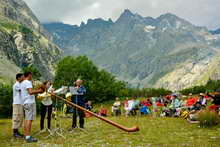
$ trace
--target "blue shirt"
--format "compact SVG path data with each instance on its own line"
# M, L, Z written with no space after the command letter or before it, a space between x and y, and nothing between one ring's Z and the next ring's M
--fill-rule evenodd
M79 86L81 87L77 90L78 94L79 95L73 95L72 98L72 102L80 106L85 107L86 99L85 101L86 88L83 86Z

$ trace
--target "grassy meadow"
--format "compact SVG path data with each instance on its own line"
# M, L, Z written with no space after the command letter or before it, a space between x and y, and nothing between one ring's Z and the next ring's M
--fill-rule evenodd
M62 127L65 131L64 132L65 139L61 137L56 136L45 139L48 133L44 133L35 137L39 139L39 142L37 143L26 144L23 139L13 139L11 132L11 119L0 119L0 147L7 147L11 146L20 147L76 147L74 146L89 147L97 146L106 147L137 147L152 147L192 147L220 147L220 126L213 128L201 128L196 124L189 124L186 120L179 118L156 118L149 116L143 116L131 117L127 118L122 116L120 117L110 117L108 118L129 127L136 125L140 126L140 131L135 133L127 133L109 125L102 121L95 118L87 118L85 126L86 132L77 129L72 132L67 132L71 125L71 118L63 118L59 120L62 121ZM39 118L34 122L33 129L33 133L39 132Z

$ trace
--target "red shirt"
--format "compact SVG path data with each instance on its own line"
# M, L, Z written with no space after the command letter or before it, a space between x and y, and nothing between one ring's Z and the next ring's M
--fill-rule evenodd
M141 102L142 105L147 106L151 106L152 105L150 101L145 100Z
M101 108L100 110L100 114L104 114L107 115L107 109L105 108Z
M188 99L186 105L186 106L190 106L194 105L197 101L197 98L194 98L192 97Z
M156 105L159 106L163 106L163 104L159 102L157 102Z

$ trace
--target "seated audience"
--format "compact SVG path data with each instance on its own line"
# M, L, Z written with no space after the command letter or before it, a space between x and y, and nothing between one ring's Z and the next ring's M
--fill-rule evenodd
M214 96L209 94L210 93L206 94L213 99L212 103L214 104L210 106L209 109L214 111L218 113L220 116L220 90L218 90L218 91L214 93Z
M197 98L193 97L191 92L189 95L189 98L187 99L186 106L189 108L193 107L193 105L197 102Z
M139 101L136 97L133 102L133 104L131 114L133 115L137 115L137 111L139 110L140 103L140 99Z
M107 117L107 114L108 110L102 106L101 107L99 113L100 117L101 116Z
M124 108L126 112L125 113L126 117L129 117L127 116L131 113L132 109L133 111L134 99L130 99L130 101L127 97L125 104L125 107Z
M93 109L92 104L92 103L93 102L89 101L85 104L85 107L87 110L92 111L92 107Z
M172 97L171 106L171 110L173 114L173 116L177 117L178 116L180 115L180 109L179 109L181 106L181 102L176 94L173 94Z
M207 103L205 96L205 94L201 93L200 93L198 101L199 103L200 101L201 105L205 107Z
M92 111L92 110L93 106L92 108L92 103L93 102L89 101L85 104L85 108L90 111ZM85 117L88 118L92 116L90 113L85 112Z
M114 103L112 107L112 111L114 116L117 116L121 114L121 102L120 102L118 97L117 97L115 102Z
M198 123L198 115L201 111L202 110L202 106L200 102L196 102L189 113L188 118L187 120L191 123Z
M150 112L149 108L145 105L141 105L140 110L141 115L145 115L150 114Z

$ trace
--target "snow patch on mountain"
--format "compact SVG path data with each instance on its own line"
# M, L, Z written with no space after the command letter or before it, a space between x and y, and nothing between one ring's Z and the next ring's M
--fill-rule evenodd
M149 26L145 26L144 29L145 32L149 32L156 29L156 27L155 26L147 25Z

